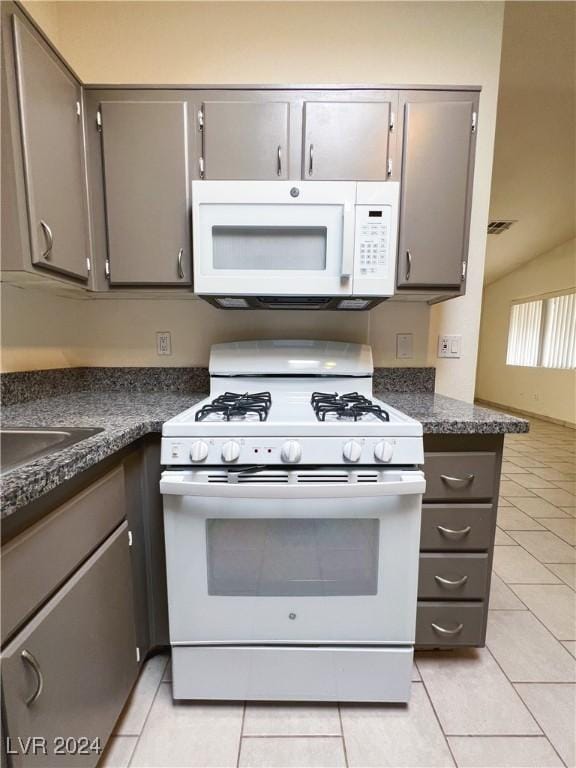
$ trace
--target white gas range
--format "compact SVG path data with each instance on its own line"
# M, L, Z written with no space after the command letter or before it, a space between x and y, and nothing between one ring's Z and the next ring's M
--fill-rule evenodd
M178 699L235 699L365 701L407 701L409 696L415 627L421 500L424 491L422 427L419 423L372 397L372 358L369 346L336 342L300 341L261 341L213 345L210 359L211 393L206 399L164 424L162 446L164 508L170 631L173 658L173 696Z

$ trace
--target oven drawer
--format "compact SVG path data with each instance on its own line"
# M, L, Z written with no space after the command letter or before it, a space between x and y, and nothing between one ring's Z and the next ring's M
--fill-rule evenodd
M485 630L485 603L447 602L418 602L417 611L416 634L416 646L443 647L468 646L480 646L484 644Z
M496 454L488 452L440 452L425 454L424 470L426 479L426 491L423 500L436 500L465 501L469 499L491 499L496 491Z
M421 554L419 566L418 599L458 600L481 599L486 596L488 572L488 554L457 554L432 553Z
M410 694L413 650L410 646L371 647L367 646L337 647L317 646L313 647L293 646L289 647L251 646L176 646L172 648L173 697L178 699L310 701L407 702Z
M420 544L421 551L469 551L488 550L492 543L495 525L496 509L492 504L465 504L457 505L435 504L424 504L422 510L422 520Z

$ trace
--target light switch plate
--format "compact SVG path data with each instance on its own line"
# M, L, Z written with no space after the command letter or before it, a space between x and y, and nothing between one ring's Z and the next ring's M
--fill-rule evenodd
M412 332L407 334L396 334L396 359L408 359L413 357L413 336Z
M171 342L171 334L168 330L163 332L156 332L156 346L158 355L172 355Z
M461 358L461 349L462 335L442 335L438 337L438 349L437 356L440 358Z

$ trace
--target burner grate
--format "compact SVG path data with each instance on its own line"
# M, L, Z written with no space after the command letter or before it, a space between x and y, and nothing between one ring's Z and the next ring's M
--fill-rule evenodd
M325 421L327 415L334 415L338 418L360 420L367 415L372 415L384 422L389 421L389 414L379 406L375 404L370 400L357 392L343 394L331 393L313 392L310 402L319 421Z
M201 408L195 415L195 421L202 421L211 416L218 416L227 421L244 418L250 415L257 415L259 421L266 421L272 401L270 392L248 393L239 394L239 393L226 392Z

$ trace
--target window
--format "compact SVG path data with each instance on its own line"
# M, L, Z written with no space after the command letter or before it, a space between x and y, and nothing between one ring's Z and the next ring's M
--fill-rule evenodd
M569 369L576 367L576 292L563 294L514 304L511 311L508 340L507 357L506 361L508 365Z
M538 360L541 334L543 301L539 300L513 305L511 315L508 340L507 365L532 366L538 366Z
M571 293L546 300L546 320L544 329L542 355L542 366L550 368L576 368L576 293Z

